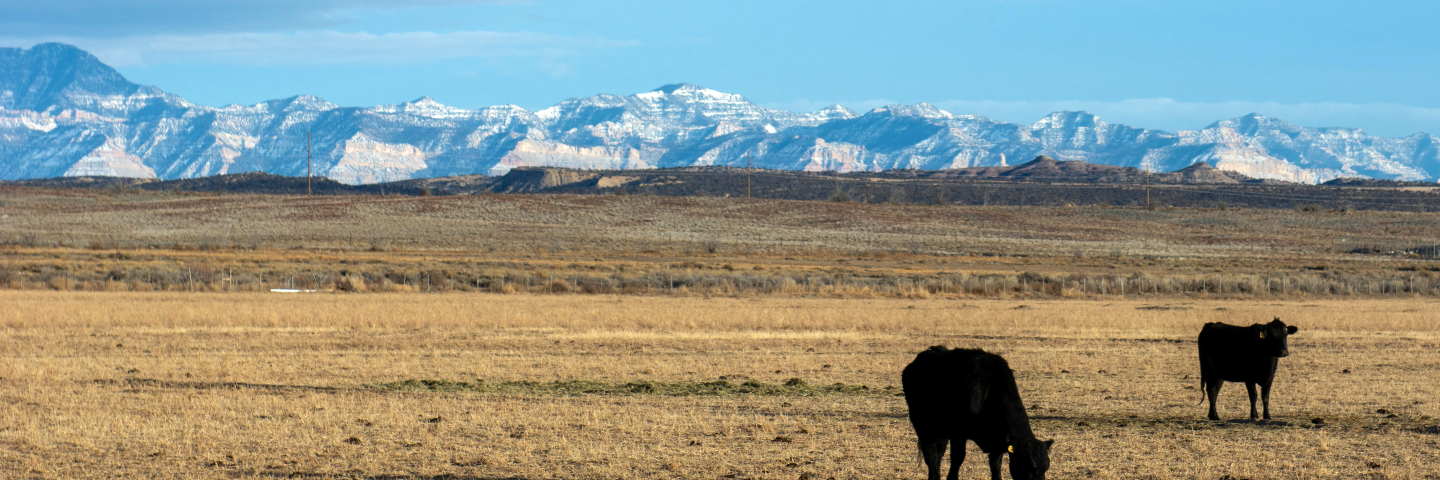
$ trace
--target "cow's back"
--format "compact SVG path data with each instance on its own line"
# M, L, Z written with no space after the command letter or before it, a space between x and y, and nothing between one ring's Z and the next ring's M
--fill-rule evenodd
M1204 351L1220 348L1239 342L1247 329L1243 327L1216 322L1209 322L1204 325L1197 340L1199 348Z
M980 350L966 349L949 350L942 347L933 347L921 353L902 371L902 384L912 423L919 433L933 432L946 437L963 437L990 417L986 411L1004 391L1003 387L997 388L996 383L1011 378L1009 368L1003 358Z
M1278 359L1262 352L1252 336L1252 328L1214 322L1204 324L1197 341L1202 378L1218 378L1228 381L1255 382L1268 382L1273 377Z

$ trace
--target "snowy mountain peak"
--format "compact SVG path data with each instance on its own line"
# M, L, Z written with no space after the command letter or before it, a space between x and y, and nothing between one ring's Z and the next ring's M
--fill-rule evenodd
M725 122L746 126L757 126L764 123L772 116L772 112L754 104L740 95L721 92L691 84L672 84L647 92L631 96L627 111L641 118L664 118L672 121L693 122L709 125Z
M558 119L561 114L561 110L558 105L539 110L535 112L536 116L543 121L548 122L552 122Z
M1231 119L1218 121L1211 125L1206 129L1223 128L1232 129L1239 133L1250 135L1265 131L1270 131L1290 133L1298 133L1304 128L1282 120L1267 117L1257 113L1251 113L1243 116Z
M828 121L850 119L855 118L858 116L855 112L843 106L837 104L805 115L809 117L816 119L820 124Z
M65 109L110 110L115 108L120 100L140 93L150 97L163 95L156 89L131 83L116 71L89 53L70 45L55 43L41 43L29 49L11 48L0 48L0 105L6 108L56 112ZM107 114L121 112L107 110Z
M481 119L488 122L494 122L498 124L507 124L518 119L523 122L540 123L537 115L517 105L509 104L511 105L503 105L486 107L479 110L475 113L475 118Z
M404 114L440 119L448 119L468 117L474 115L475 111L449 106L441 103L428 96L423 96L412 101L391 105L373 107L369 110L377 113Z
M715 101L728 102L739 102L750 103L740 95L722 92L687 83L681 83L662 86L652 91L634 95L633 98L648 100L662 100L686 102L711 102Z
M709 90L693 84L685 83L677 83L675 84L668 84L652 90L652 92L658 92L669 95L681 90L688 91L692 91Z
M312 95L300 94L288 98L268 101L258 105L266 107L272 110L279 111L316 110L324 111L336 108L339 106Z
M688 83L673 84L665 85L645 93L652 94L657 94L672 97L713 98L744 98L740 95L723 92Z
M514 104L508 104L506 105L499 105L486 107L480 110L481 112L510 113L531 113L526 109Z
M521 166L630 169L703 165L745 165L744 151L754 152L757 167L802 170L874 171L899 168L932 169L1001 165L1046 154L1028 168L1060 168L1074 161L1165 170L1214 168L1258 177L1315 183L1342 176L1433 181L1440 177L1440 139L1425 133L1394 139L1369 136L1357 129L1303 127L1255 114L1218 122L1205 129L1174 134L1106 123L1088 112L1055 112L1030 125L1008 123L973 115L954 115L928 104L885 106L859 116L838 104L808 114L763 108L740 96L680 82L633 95L604 94L569 99L535 113L511 104L470 110L447 106L429 97L367 108L344 108L305 94L250 106L204 107L151 87L135 85L81 49L59 44L42 44L29 49L0 48L0 180L75 175L141 175L172 179L251 171L297 176L305 173L304 152L313 151L316 170L333 179L356 183L463 174L499 174Z
M866 114L883 114L900 117L919 117L929 119L948 119L952 117L950 113L940 109L930 104L924 102L913 105L907 105L899 104L879 107Z
M1039 120L1030 127L1035 130L1041 130L1055 128L1067 129L1068 128L1106 128L1108 124L1095 115L1088 112L1080 111L1061 111L1054 112Z

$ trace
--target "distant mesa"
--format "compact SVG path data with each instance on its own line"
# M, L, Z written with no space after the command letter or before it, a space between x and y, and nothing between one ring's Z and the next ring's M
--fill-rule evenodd
M1417 187L1431 189L1436 187L1437 183L1367 178L1351 177L1339 178L1327 181L1321 184L1327 186L1354 187L1392 188L1403 187Z
M846 173L759 169L722 166L695 166L651 169L583 169L518 166L501 176L465 175L412 179L354 186L319 177L307 185L306 179L259 172L168 180L98 177L68 177L0 182L0 186L11 185L51 188L276 194L300 195L312 190L316 195L437 195L548 194L624 195L740 198L751 194L755 200L803 200L873 204L1028 206L1091 206L1141 208L1150 202L1161 207L1212 208L1279 208L1315 212L1342 212L1354 209L1440 211L1440 186L1428 183L1417 186L1387 180L1335 181L1319 186L1253 178L1198 163L1174 172L1156 172L1041 156L1018 166L925 170L912 169Z
M513 105L461 110L426 96L403 104L344 108L307 94L253 105L201 106L154 87L136 85L82 49L48 42L28 49L0 47L0 181L75 176L152 176L165 181L257 171L288 177L303 176L308 169L341 184L357 185L469 175L500 177L517 168L537 167L608 171L751 166L771 170L854 173L917 170L939 178L1128 178L1143 165L1156 172L1175 172L1179 181L1206 183L1281 181L1316 184L1346 177L1432 183L1440 179L1440 140L1428 134L1381 139L1353 129L1309 128L1256 114L1216 122L1205 129L1175 133L1108 123L1087 112L1056 112L1028 125L948 112L927 104L885 106L860 115L838 106L802 113L764 108L740 96L685 83L668 84L645 93L571 98L535 113ZM1007 163L1026 158L1036 160L1012 167Z
M1148 172L1137 168L1095 164L1082 161L1059 161L1047 155L1040 155L1028 162L1018 165L1006 167L976 167L942 170L931 173L917 173L921 177L1025 180L1030 181L1102 183L1128 184L1149 181L1156 183L1185 184L1279 184L1291 182L1252 178L1239 173L1220 171L1206 163L1199 162L1174 172Z

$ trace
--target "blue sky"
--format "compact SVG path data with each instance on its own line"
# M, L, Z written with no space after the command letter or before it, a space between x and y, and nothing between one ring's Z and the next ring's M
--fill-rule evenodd
M976 114L1027 124L1054 110L1088 110L1111 122L1169 130L1193 129L1253 111L1308 126L1349 126L1387 137L1440 131L1440 43L1431 24L1440 16L1440 1L1103 0L829 1L413 0L305 1L283 0L67 0L45 2L0 0L0 45L28 47L39 41L66 41L91 51L134 81L157 86L201 104L255 103L306 92L349 107L394 103L428 95L446 104L469 108L511 103L537 110L571 97L605 93L630 94L681 81L739 94L767 107L806 111L837 103L862 111L884 104L930 102L956 114Z

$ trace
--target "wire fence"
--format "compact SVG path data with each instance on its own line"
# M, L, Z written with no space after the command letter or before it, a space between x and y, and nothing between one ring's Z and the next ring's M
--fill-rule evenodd
M1386 255L1430 259L1440 259L1440 240L1425 240L1403 239L1376 237L1336 237L1333 242L1332 252L1340 253Z
M1415 266L1385 272L1345 273L1329 269L1294 272L1153 275L1142 271L1128 275L1113 274L975 273L958 272L870 277L842 274L758 275L752 272L679 270L628 275L595 275L571 271L537 272L493 270L465 271L380 269L366 272L323 270L236 270L200 264L114 268L107 272L63 270L47 267L15 270L0 265L0 289L106 291L258 292L275 291L414 292L445 292L694 296L699 295L738 296L770 295L851 298L988 298L1043 297L1065 298L1157 296L1214 296L1222 298L1357 297L1400 295L1440 296L1440 267Z

